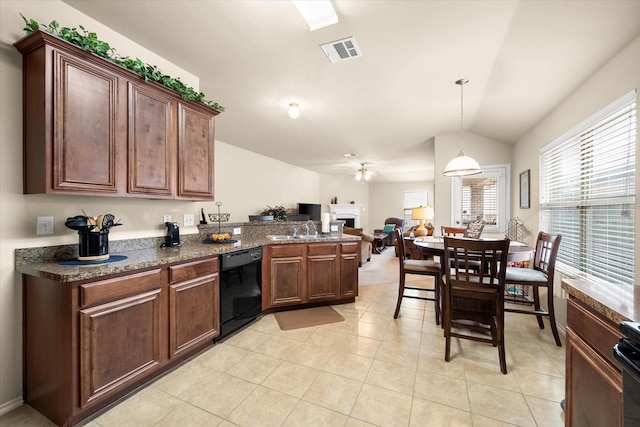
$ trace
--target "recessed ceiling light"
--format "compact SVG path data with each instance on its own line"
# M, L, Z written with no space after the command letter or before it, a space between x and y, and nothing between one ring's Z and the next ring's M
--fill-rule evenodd
M293 3L305 20L309 26L311 31L338 23L338 17L330 1L328 0L294 0Z

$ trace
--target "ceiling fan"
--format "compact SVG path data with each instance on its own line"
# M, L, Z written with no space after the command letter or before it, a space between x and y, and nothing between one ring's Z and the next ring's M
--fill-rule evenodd
M368 163L360 163L361 166L356 173L354 173L356 180L364 182L365 181L369 181L372 177L379 176L380 174L376 172L370 171L364 166Z

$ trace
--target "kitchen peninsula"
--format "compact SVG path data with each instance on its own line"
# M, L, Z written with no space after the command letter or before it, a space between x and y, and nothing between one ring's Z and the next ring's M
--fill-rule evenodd
M161 248L162 238L141 239L111 242L112 253L127 256L124 260L94 265L59 265L58 260L69 258L76 245L16 250L16 270L23 274L25 401L59 425L73 425L111 404L128 393L211 345L220 332L219 304L220 256L245 249L263 247L262 278L263 309L293 308L311 304L353 302L358 291L358 258L360 238L352 235L328 236L302 236L290 239L272 240L267 235L289 233L291 224L242 224L226 224L231 229L242 225L243 236L234 236L235 243L204 244L205 237L213 231L213 226L200 226L200 234L182 236L181 247Z
M640 287L631 285L615 284L573 279L564 279L561 286L569 295L567 303L567 335L566 378L566 426L596 425L623 426L623 391L621 365L614 357L613 346L624 336L619 329L619 323L625 321L640 322Z

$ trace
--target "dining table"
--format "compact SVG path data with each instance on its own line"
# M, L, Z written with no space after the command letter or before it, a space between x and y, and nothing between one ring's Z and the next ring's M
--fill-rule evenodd
M444 275L446 271L444 261L444 255L445 249L443 236L425 236L412 239L414 244L424 255L431 256L438 256L441 264L442 274ZM535 248L523 243L512 240L509 245L508 262L517 262L528 261L532 259L535 252ZM444 308L442 305L444 301L439 301L442 311ZM495 239L485 239L488 240L497 240Z
M445 249L443 236L426 236L424 237L418 237L413 240L414 245L420 249L425 255L438 256L440 259L441 265L444 261L444 253ZM528 261L532 259L535 249L527 244L515 241L510 242L508 257L508 262ZM494 239L479 239L482 240L496 240ZM444 265L442 265L443 271L444 273Z

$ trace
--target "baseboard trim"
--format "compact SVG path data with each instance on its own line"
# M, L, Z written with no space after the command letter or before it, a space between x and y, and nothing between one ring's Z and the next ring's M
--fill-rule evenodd
M0 405L0 416L1 416L10 412L16 409L24 404L24 402L22 398L16 398L16 399L6 402Z

